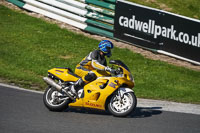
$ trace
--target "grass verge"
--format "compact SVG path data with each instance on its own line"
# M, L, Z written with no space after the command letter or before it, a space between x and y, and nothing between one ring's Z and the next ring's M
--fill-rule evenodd
M6 81L15 83L24 87L44 90L46 85L41 78L47 74L47 70L56 67L67 67L74 68L76 64L80 62L82 58L86 56L88 53L96 48L99 41L92 39L80 34L76 34L65 29L60 29L57 25L48 23L42 20L28 16L22 13L14 11L0 5L0 77ZM173 66L163 62L147 59L139 54L134 53L127 49L114 48L112 59L117 59L121 60L128 65L135 78L136 85L134 89L137 97L147 98L168 100L180 102L195 103L200 103L200 72L195 71L180 67Z

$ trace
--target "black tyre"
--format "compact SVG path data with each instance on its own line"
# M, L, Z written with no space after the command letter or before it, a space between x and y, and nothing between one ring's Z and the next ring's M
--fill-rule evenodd
M127 92L129 93L125 93L121 101L117 98L117 94L114 94L111 98L109 103L108 104L108 111L113 115L119 117L124 117L128 115L134 111L136 107L137 103L137 100L135 94L132 92Z
M69 97L66 96L58 91L54 88L50 86L47 88L46 89L43 96L43 101L46 107L51 111L57 111L59 112L64 110L68 108L68 103L69 105L70 101Z

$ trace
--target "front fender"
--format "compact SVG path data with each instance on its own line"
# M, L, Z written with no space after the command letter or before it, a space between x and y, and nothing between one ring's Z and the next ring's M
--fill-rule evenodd
M132 89L128 88L121 88L123 87L119 88L120 95L122 96L126 93L131 92L135 93L134 92Z

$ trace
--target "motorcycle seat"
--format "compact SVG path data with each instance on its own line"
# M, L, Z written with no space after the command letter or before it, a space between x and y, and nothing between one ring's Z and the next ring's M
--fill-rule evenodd
M55 68L68 69L70 71L68 73L78 78L82 78L81 77L77 75L73 72L71 68L67 67L57 67Z

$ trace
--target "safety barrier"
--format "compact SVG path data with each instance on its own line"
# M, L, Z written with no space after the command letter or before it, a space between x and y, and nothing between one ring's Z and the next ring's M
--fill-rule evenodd
M200 25L200 21L179 15L152 8L147 7L133 3L122 0L6 0L24 9L38 13L53 19L55 19L73 26L92 33L97 34L118 40L128 42L137 46L150 50L154 52L160 53L190 62L195 64L200 65L200 35L199 31Z
M113 29L114 19L115 1L117 0L107 0L103 1L95 0L80 0L81 2L74 0L6 0L16 5L21 8L23 8L27 10L41 14L48 17L68 24L81 29L92 33L101 35L113 38Z

